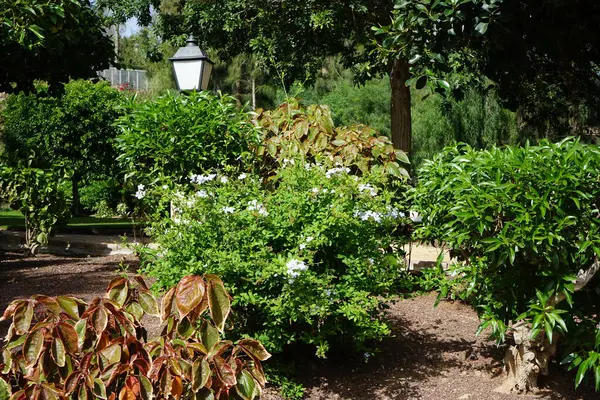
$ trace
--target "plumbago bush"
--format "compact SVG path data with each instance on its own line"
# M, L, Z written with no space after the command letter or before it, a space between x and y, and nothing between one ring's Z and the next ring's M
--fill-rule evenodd
M130 280L122 277L114 279L108 286L105 297L95 299L89 304L70 296L51 297L40 295L13 301L0 319L12 321L0 359L0 399L22 400L63 399L193 399L219 400L234 399L250 400L258 397L266 383L261 362L271 357L259 341L247 338L234 343L222 338L230 310L230 299L220 279L213 275L185 277L165 294L160 306L141 277ZM140 320L146 315L160 316L163 326L162 332L158 338L148 341L147 332Z
M477 151L466 145L451 147L423 165L419 173L419 183L414 192L414 205L424 217L416 236L426 240L443 242L460 262L453 272L454 279L441 285L442 295L452 292L476 306L482 321L480 331L489 327L496 338L510 345L505 359L509 378L504 389L522 392L536 390L538 373L546 373L549 362L559 350L564 364L577 370L576 386L588 376L600 390L600 282L598 276L600 249L600 151L597 146L581 144L578 140L569 139L556 144L543 141L537 146L494 148L487 151Z
M170 196L176 208L173 218L152 224L150 233L158 245L158 250L142 249L141 258L146 272L157 278L158 285L169 286L184 275L192 273L217 273L235 297L234 306L238 313L236 324L259 339L272 351L281 352L287 344L302 343L316 347L316 354L324 357L333 341L365 347L368 341L382 338L390 332L382 317L384 298L399 276L401 259L396 251L409 237L404 233L409 221L400 195L406 191L403 182L396 180L397 187L393 187L388 174L381 169L359 176L351 174L348 167L322 165L286 160L272 180L245 173L237 174L217 172L191 176L190 185L180 187Z
M117 122L120 132L117 138L117 146L119 153L118 161L126 171L126 177L136 185L147 185L155 183L159 180L166 182L179 182L195 172L218 167L224 164L238 163L250 157L248 147L259 139L247 113L237 108L235 98L224 95L215 95L208 92L193 93L184 95L170 93L158 98L142 102L131 99L130 112L122 116Z
M0 202L8 204L12 209L20 211L24 215L25 225L25 237L26 241L25 248L28 253L35 254L41 246L47 245L49 237L53 235L57 227L67 222L70 215L70 199L68 195L70 175L63 171L45 170L27 166L9 167L0 163Z

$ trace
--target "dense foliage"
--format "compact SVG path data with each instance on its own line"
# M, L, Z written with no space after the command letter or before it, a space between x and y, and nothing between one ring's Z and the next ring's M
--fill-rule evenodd
M394 148L389 138L364 125L358 125L346 127L335 127L329 109L323 106L313 105L302 107L295 101L283 104L276 109L271 111L258 110L254 122L260 129L262 137L262 141L257 150L258 154L263 157L264 164L267 169L277 161L299 158L311 162L320 157L328 159L330 163L353 167L363 172L368 172L374 165L382 166L385 172L398 177L409 175L402 165L408 164L408 158L405 153Z
M257 340L243 339L235 343L222 338L226 321L230 311L230 299L219 278L213 275L185 277L164 296L160 307L141 277L132 280L117 278L110 282L105 298L96 298L89 304L70 296L51 297L40 295L12 301L0 320L12 320L0 360L0 395L4 400L14 388L11 400L86 398L115 399L191 398L200 399L221 399L238 398L250 400L259 396L265 383L261 362L271 356ZM160 317L164 326L159 338L149 341L141 320L146 314Z
M67 187L69 176L62 172L33 168L26 166L8 167L0 163L0 203L6 204L13 209L20 211L23 215L25 220L26 240L26 249L31 253L36 253L40 245L46 245L50 236L54 233L57 226L66 222L69 216L70 199L67 193Z
M73 171L74 201L78 206L77 189L79 182L120 175L115 160L117 156L115 145L117 130L113 125L118 116L122 115L125 96L105 82L93 83L89 81L80 80L70 82L64 86L64 93L58 96L51 96L47 94L14 94L9 96L2 113L4 121L2 141L4 145L3 159L10 165L16 165L32 157L32 166L47 169L59 166L67 166Z
M543 142L536 146L493 148L488 151L477 151L464 144L449 148L422 166L414 198L415 206L425 217L417 235L426 240L443 242L460 262L454 271L455 279L442 288L442 294L448 293L448 284L463 298L477 306L483 322L481 328L492 327L494 336L503 341L509 323L522 320L531 323L532 336L545 335L550 344L560 336L567 363L579 368L576 384L580 383L587 371L593 372L600 387L600 364L598 358L600 347L600 334L597 317L600 305L598 278L593 278L596 258L600 256L600 219L598 213L600 194L600 151L596 146L584 145L574 140L566 140L557 144Z
M304 343L316 347L318 356L325 356L332 343L355 344L360 348L390 332L382 317L383 296L387 294L400 273L402 257L395 252L409 237L402 232L410 222L405 203L397 200L388 175L379 168L361 176L350 174L350 168L318 165L287 158L274 179L263 182L258 176L244 173L231 175L219 172L191 176L192 184L179 187L170 197L174 203L174 218L153 222L149 232L158 244L158 250L143 249L142 258L146 273L158 278L158 285L169 286L185 274L202 272L219 274L235 298L234 304L240 319L237 324L259 339L272 351L281 352L287 344ZM163 187L147 188L144 195L152 196ZM400 185L398 193L406 192L406 186Z
M101 19L91 7L88 0L59 0L55 1L37 0L1 0L0 5L0 52L4 59L0 66L0 92L8 92L33 91L35 80L43 80L48 82L53 90L61 90L61 83L67 82L71 79L95 77L97 71L108 67L114 56L112 41L106 35Z
M258 136L250 122L248 114L236 107L234 99L228 96L215 95L208 92L201 92L188 95L180 95L171 93L153 100L139 102L131 101L131 111L117 121L121 132L117 139L117 145L119 153L118 160L126 172L127 178L131 178L138 184L150 184L164 176L170 182L183 182L193 173L199 172L226 164L238 163L250 156L249 147L251 143L256 143Z

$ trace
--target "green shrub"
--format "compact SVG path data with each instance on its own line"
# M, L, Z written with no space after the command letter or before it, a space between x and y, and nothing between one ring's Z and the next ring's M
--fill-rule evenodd
M398 276L402 261L394 251L408 239L401 232L409 221L405 216L404 204L395 202L396 193L381 167L360 177L348 173L347 167L327 167L288 159L274 178L263 184L258 176L244 173L230 176L219 173L192 176L194 190L180 186L171 197L175 210L173 218L152 224L150 233L158 245L158 250L143 249L142 260L146 272L157 278L158 285L165 287L174 283L183 275L202 272L219 274L235 298L234 306L240 315L236 324L262 341L272 351L281 352L287 344L304 343L317 347L318 356L325 356L331 343L353 343L359 347L388 334L390 330L382 318L383 300ZM145 188L147 197L162 188ZM400 185L399 193L407 189Z
M110 217L117 214L116 208L121 201L124 194L123 192L122 183L112 178L108 178L101 180L93 180L85 183L80 189L80 203L85 209L100 217Z
M46 245L50 236L55 233L56 227L67 221L69 216L70 199L67 194L67 189L69 177L65 173L28 167L6 167L0 163L0 203L6 203L13 209L18 210L24 215L26 232L26 250L35 255L40 245Z
M8 97L3 113L4 120L3 141L6 146L4 156L9 164L14 164L28 160L31 154L35 155L32 167L49 168L57 164L66 164L82 177L90 173L97 174L108 174L114 172L116 153L114 147L114 141L117 131L113 124L116 118L123 112L122 108L124 95L104 82L96 83L81 80L70 82L64 86L64 95L52 97L43 94L15 94Z
M530 324L532 338L545 339L552 345L560 337L562 351L569 357L564 361L579 369L577 385L587 372L595 371L596 383L600 386L600 331L598 327L598 310L600 287L598 278L589 280L598 269L597 259L600 255L600 219L598 215L600 196L600 151L597 146L585 145L575 140L566 140L557 144L542 141L539 146L493 148L488 151L477 151L465 145L448 148L423 166L419 173L419 183L414 194L415 207L423 214L423 225L417 232L421 239L444 242L461 262L454 272L453 288L461 288L460 296L476 305L482 319L481 329L491 327L496 338L503 341L511 322L524 321ZM442 295L447 294L448 286L442 285Z
M51 297L39 295L13 301L8 307L0 320L13 320L0 359L0 396L7 399L12 389L16 391L10 399L64 399L68 398L129 399L149 400L155 398L192 399L253 399L260 396L265 383L261 362L271 357L259 341L251 339L243 339L235 343L222 338L226 321L230 311L230 300L219 278L213 275L185 277L165 295L160 307L141 277L131 280L117 278L110 282L105 298L96 298L89 304L77 298L66 296ZM159 338L147 342L147 332L140 320L147 314L161 317L164 328Z
M257 136L247 113L237 109L233 98L228 96L217 96L207 92L191 93L189 96L170 93L157 99L141 102L131 102L131 112L119 119L118 124L121 131L117 141L120 154L118 160L126 171L128 178L133 178L136 184L151 184L161 177L171 182L181 182L187 179L191 173L218 167L225 164L232 164L250 156L248 149L250 143L256 142Z

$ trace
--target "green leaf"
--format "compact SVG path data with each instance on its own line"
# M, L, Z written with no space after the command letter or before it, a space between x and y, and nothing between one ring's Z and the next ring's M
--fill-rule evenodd
M577 388L581 383L582 382L589 367L590 362L589 364L590 359L586 359L580 364L576 375L575 382L575 387Z
M197 359L193 364L192 369L192 389L195 394L202 388L206 385L211 375L210 365L205 357L201 359Z
M204 276L208 282L208 299L211 316L218 330L222 332L224 331L225 323L231 309L229 297L220 278L215 275L208 274Z
M427 76L423 75L424 76L419 77L416 82L415 88L420 90L421 89L422 89L426 86L427 82Z
M200 334L200 338L207 351L210 351L216 343L218 343L220 339L219 331L208 321L204 321L201 327Z
M2 378L0 378L0 400L9 400L10 396L12 395L11 386Z
M55 337L52 343L52 357L57 365L62 368L65 364L65 362L66 354L65 347L62 341L59 337Z
M243 351L255 360L264 361L270 358L271 354L267 351L260 341L252 339L241 339L237 344Z
M256 389L256 382L250 373L246 370L242 370L242 371L237 377L237 383L235 387L238 394L245 400L252 400Z
M27 301L20 304L16 307L15 312L13 317L15 329L16 334L22 335L28 332L30 327L33 316L33 304L31 301Z
M487 32L488 26L489 24L485 22L480 22L476 25L475 29L476 31L482 35L483 35Z
M159 316L159 311L158 304L155 298L149 293L143 292L139 292L139 303L144 311L149 314L155 316Z
M78 304L74 299L68 296L58 296L56 299L61 308L71 317L75 319L79 319L79 315Z
M36 329L28 335L24 343L22 352L28 367L32 366L36 363L38 359L41 354L43 348L44 336L42 329Z

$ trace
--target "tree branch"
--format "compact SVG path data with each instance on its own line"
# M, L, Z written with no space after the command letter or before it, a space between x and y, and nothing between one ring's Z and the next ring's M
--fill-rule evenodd
M595 259L591 266L586 270L581 269L578 273L576 279L574 283L574 292L580 291L582 289L588 284L600 269L600 261L597 259ZM560 293L553 297L549 300L548 305L554 306L566 299L566 295L564 293Z

